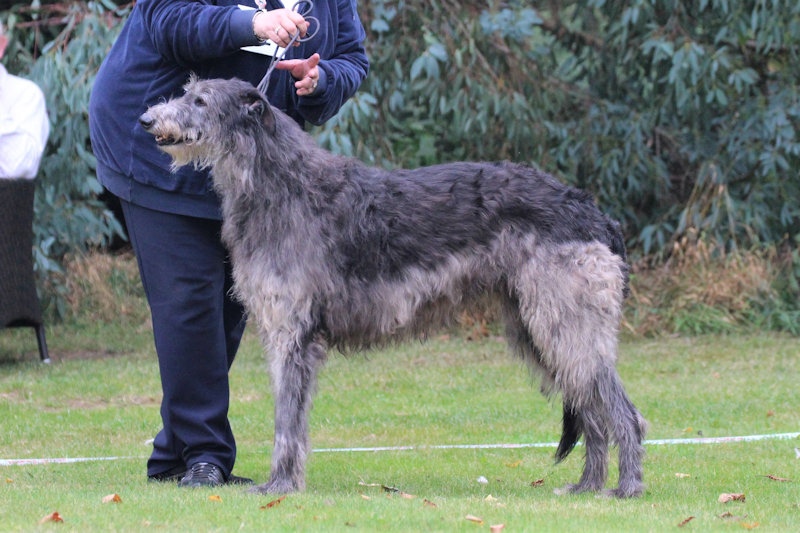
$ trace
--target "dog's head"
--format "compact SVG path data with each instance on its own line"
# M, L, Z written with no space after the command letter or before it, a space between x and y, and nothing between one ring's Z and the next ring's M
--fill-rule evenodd
M184 88L184 95L150 107L139 118L140 125L154 136L159 148L171 156L173 169L191 163L197 168L210 167L232 149L232 136L238 134L258 135L258 128L269 135L275 134L275 115L266 98L251 84L237 79L224 80L220 79L202 80L192 76Z

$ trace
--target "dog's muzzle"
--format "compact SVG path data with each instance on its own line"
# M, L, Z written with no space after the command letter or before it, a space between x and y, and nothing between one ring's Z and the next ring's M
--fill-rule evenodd
M163 135L154 131L154 128L156 121L147 111L139 117L138 121L145 131L154 135L156 143L160 146L167 146L185 143L189 140L182 137L175 137L171 135ZM201 136L199 131L195 140L199 140Z

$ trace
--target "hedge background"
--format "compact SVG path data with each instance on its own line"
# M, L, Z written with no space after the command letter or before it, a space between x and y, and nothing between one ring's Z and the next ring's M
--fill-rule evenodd
M539 166L563 180L593 192L602 208L622 221L634 257L669 258L686 240L712 242L723 253L741 249L773 249L790 258L784 299L796 299L800 262L796 254L800 235L800 141L797 130L800 125L800 2L785 0L632 0L622 1L584 0L539 2L472 0L372 0L359 2L372 69L360 92L325 126L315 131L320 143L334 151L387 167L408 167L457 160L512 160ZM122 228L104 203L99 200L87 124L87 103L94 76L131 6L106 2L3 3L0 15L13 40L4 61L9 71L34 79L46 93L53 128L40 174L37 204L35 257L46 297L58 304L60 264L69 251L106 246Z

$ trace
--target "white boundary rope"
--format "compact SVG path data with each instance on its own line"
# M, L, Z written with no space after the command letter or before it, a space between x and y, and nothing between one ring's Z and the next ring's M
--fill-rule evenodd
M0 466L21 466L32 465L55 464L66 464L99 461L112 461L128 459L145 459L145 456L121 456L117 457L87 457L65 458L41 458L19 459L0 459Z
M543 443L501 444L445 445L437 445L370 447L352 448L329 448L315 449L314 453L327 452L366 452L389 451L418 450L431 449L435 450L448 449L499 449L536 448L557 448L557 442ZM712 444L736 442L745 442L778 439L788 439L800 437L800 432L790 433L740 436L687 438L679 439L663 439L645 440L643 445L668 445L691 444Z
M325 448L313 449L314 453L370 452L427 450L474 449L509 449L532 448L554 448L558 446L557 442L542 443L500 444L424 445L336 448ZM716 444L800 438L800 432L788 433L738 436L685 438L677 439L663 439L645 440L644 445ZM66 464L97 461L110 461L136 459L145 459L145 456L119 456L116 457L44 458L16 459L0 459L0 466L16 466L54 464Z

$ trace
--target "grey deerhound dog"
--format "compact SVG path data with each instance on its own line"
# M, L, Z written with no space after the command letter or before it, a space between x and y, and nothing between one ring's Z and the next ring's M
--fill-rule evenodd
M178 167L187 164L211 168L214 186L222 202L222 238L232 257L236 296L244 303L269 354L275 401L275 435L270 478L256 492L283 493L304 489L305 465L310 450L308 420L317 375L330 346L346 352L412 337L424 337L431 329L450 323L467 307L491 303L502 315L510 348L541 375L544 394L560 393L563 401L563 431L555 459L565 458L583 434L587 456L580 481L561 490L568 492L600 491L606 482L609 441L619 447L619 485L609 493L622 498L641 494L644 420L626 394L615 368L618 329L629 273L620 225L599 211L589 194L566 186L539 170L509 163L455 163L410 170L386 171L322 150L292 119L271 106L252 85L238 80L191 80L185 87L185 95L151 107L139 120Z

